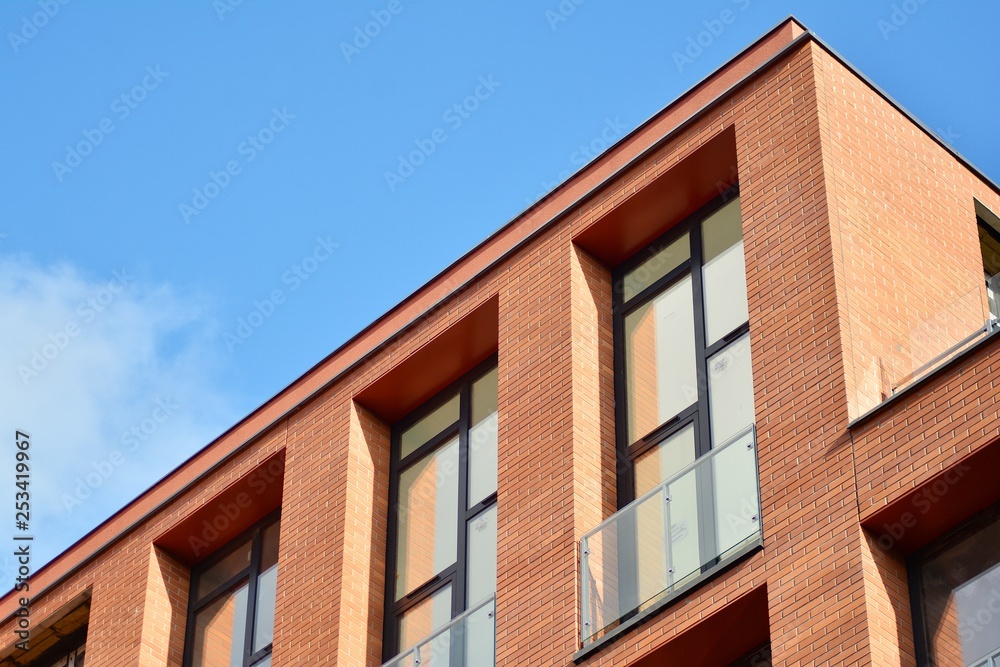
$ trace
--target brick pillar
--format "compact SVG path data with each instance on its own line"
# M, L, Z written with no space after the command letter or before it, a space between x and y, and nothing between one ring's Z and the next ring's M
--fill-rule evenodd
M190 581L190 570L163 551L155 546L148 546L150 552L148 574L145 595L145 604L142 615L143 620L139 661L140 667L180 667L182 663Z
M499 293L499 447L497 640L497 665L501 667L559 665L578 647L576 520L574 514L579 487L573 477L578 459L574 452L573 343L571 248L568 234L540 238L532 249L514 258L511 273L519 278ZM589 456L581 454L581 465Z
M385 583L386 507L387 503L390 431L388 427L369 412L355 403L351 411L345 513L345 523L348 528L343 536L339 631L337 664L347 666L374 667L382 664L382 606Z

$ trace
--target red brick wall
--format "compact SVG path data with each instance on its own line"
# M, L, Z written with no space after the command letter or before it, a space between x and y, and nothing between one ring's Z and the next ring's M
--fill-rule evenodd
M845 339L844 353L851 419L874 407L917 367L937 356L984 324L988 315L973 198L977 196L996 210L1000 198L898 110L826 52L817 57L824 167L837 272L837 296Z
M190 570L161 549L150 545L150 561L143 613L142 641L139 664L145 667L180 667L182 663L190 582Z

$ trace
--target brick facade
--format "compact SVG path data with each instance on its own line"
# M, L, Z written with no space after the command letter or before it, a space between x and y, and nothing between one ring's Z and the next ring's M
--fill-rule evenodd
M88 667L180 666L183 658L190 566L161 540L276 453L283 452L280 544L273 665L381 665L388 518L390 433L399 414L375 397L399 392L399 406L420 402L461 374L429 360L427 379L396 388L393 374L410 361L430 358L434 341L473 322L496 320L496 331L455 350L469 371L486 353L498 355L499 458L496 665L571 665L580 645L580 538L618 509L611 270L684 216L650 216L647 229L622 229L616 217L669 178L683 185L688 164L720 145L735 165L707 183L713 197L738 181L746 260L764 547L580 661L582 665L724 664L744 653L736 638L765 629L774 665L916 665L905 550L879 542L886 513L1000 440L1000 351L994 338L882 405L916 365L983 324L982 271L972 198L1000 212L1000 193L790 19L453 266L49 565L33 579L33 618L44 619L89 589ZM0 637L12 638L14 595L0 603ZM705 203L704 188L699 193L675 205L687 213ZM969 517L934 515L938 533ZM619 240L621 248L593 248L597 233ZM925 324L944 311L942 325ZM952 498L967 493L955 483Z

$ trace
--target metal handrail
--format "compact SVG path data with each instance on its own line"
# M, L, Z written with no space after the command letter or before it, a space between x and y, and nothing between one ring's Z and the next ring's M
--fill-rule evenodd
M749 425L718 447L714 448L703 456L696 459L669 478L620 509L582 537L581 539L585 540L593 536L603 528L615 521L617 517L626 511L640 504L649 498L655 495L694 469L705 464L736 441L743 439L746 435L755 431L755 425Z
M421 665L420 649L445 634L453 631L456 626L463 625L466 620L477 612L490 605L495 605L495 593L464 612L450 621L447 625L443 626L418 642L412 647L398 654L391 659L384 663L382 667L398 663L402 659L409 655L413 656L415 665ZM488 614L488 618L495 618L495 607L494 611Z

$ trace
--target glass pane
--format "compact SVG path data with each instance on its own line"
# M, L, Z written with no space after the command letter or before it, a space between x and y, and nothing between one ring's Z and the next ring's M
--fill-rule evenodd
M668 544L667 562L672 570L670 584L676 585L700 574L702 562L700 547L698 485L698 471L693 469L671 483L667 488L666 493L669 500L665 503L666 519L670 529Z
M497 555L497 506L493 506L468 522L468 544L469 558L467 594L467 608L472 606L495 593L496 589Z
M714 478L715 507L718 544L717 549L720 556L724 557L730 551L742 545L745 540L758 534L760 527L758 516L759 503L755 445L753 431L746 431L737 441L718 451L712 461Z
M249 587L245 584L236 590L214 602L196 614L194 621L193 659L192 667L241 667L243 663L243 654L246 629L247 595Z
M265 570L276 564L278 559L279 533L280 524L276 522L265 528L262 533L262 549L261 562L259 566L260 571Z
M498 376L496 368L472 384L472 399L471 412L473 425L469 435L469 476L468 507L472 507L497 490L497 430L498 426L497 415Z
M943 552L925 562L921 568L921 583L925 628L931 655L937 664L969 664L1000 652L1000 583L1000 519L989 524L957 541Z
M199 601L206 595L216 590L222 585L248 568L250 564L251 542L247 540L226 557L199 575L196 588L196 597Z
M268 654L260 660L254 663L252 663L252 667L271 667L272 663L271 654Z
M273 640L275 616L277 568L276 564L261 573L258 579L253 649L254 653L271 644Z
M401 458L404 458L429 440L441 433L444 429L457 421L459 417L459 394L455 395L438 408L401 433Z
M697 400L692 282L689 274L625 318L628 431L629 443L634 442Z
M735 199L703 222L704 265L703 270L707 338L709 346L748 320L747 292L739 199Z
M400 474L400 480L395 599L399 599L451 565L457 560L458 498L459 441L455 438L407 468Z
M695 445L694 428L692 424L636 458L634 463L635 481L635 493L637 498L644 495L662 482L670 478L695 460Z
M690 258L690 244L689 235L685 233L675 241L660 249L652 248L648 251L652 256L624 275L622 288L623 292L623 300L626 301L678 267L684 262Z
M495 638L494 603L491 602L476 610L467 617L463 626L457 631L464 634L465 662L465 667L492 667L495 663Z
M664 491L643 502L636 504L634 513L636 542L637 608L641 609L688 575L700 569L698 522L697 483L695 474L690 471L682 477L673 481ZM640 497L674 476L695 460L694 425L687 427L637 458L635 463L636 493ZM665 528L670 525L670 536L665 539Z
M427 637L436 630L443 627L451 621L451 586L449 585L424 600L404 613L400 620L400 652L404 651Z
M623 620L661 600L679 587L703 576L701 567L715 564L717 556L726 562L734 556L733 548L749 537L760 537L760 521L755 520L758 494L753 430L710 452L620 510L581 539L581 638L586 645ZM660 462L654 453L642 463L658 472ZM677 441L666 446L668 450L684 450L677 443L690 436L678 433ZM713 539L717 531L722 550L713 549ZM715 497L708 495L714 487Z
M745 335L708 360L709 370L710 413L711 419L713 448L719 446L754 423L754 404L752 371L749 335Z

